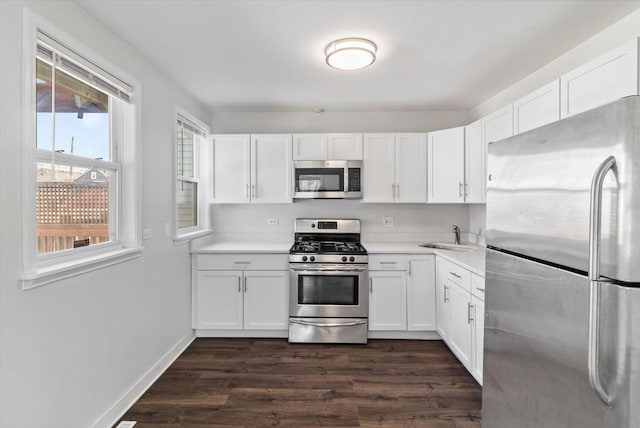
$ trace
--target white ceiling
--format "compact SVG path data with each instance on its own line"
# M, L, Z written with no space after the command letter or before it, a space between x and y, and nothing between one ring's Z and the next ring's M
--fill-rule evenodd
M213 111L309 111L315 107L330 111L465 110L471 109L621 18L640 6L640 1L500 0L496 1L474 0L193 0L77 0L81 6L157 65L189 92ZM377 61L367 69L356 71L338 71L325 66L323 49L331 40L348 36L369 38L378 45Z

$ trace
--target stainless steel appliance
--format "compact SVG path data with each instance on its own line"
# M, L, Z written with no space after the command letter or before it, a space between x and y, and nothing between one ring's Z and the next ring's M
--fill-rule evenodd
M640 427L640 97L634 96L489 145L487 207L487 256L485 342L482 425L486 427Z
M289 258L291 271L290 294L289 342L326 343L366 343L368 330L368 256L366 250L360 243L360 221L355 219L297 219L295 223L295 241L291 249Z
M337 199L355 199L362 198L362 166L363 162L358 160L344 161L335 161L337 160L325 161L322 160L318 161L293 161L294 198Z

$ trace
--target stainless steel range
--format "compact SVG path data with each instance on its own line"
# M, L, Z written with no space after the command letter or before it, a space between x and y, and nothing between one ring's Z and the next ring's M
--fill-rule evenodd
M289 342L324 343L367 343L369 296L367 287L368 281L368 256L366 250L360 243L360 221L356 219L297 219L295 225L295 241L291 249L289 258L291 271L290 294Z

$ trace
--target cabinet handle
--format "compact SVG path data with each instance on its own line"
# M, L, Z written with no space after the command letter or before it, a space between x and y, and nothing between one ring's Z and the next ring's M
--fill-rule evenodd
M247 290L247 280L246 276L243 277L244 287L244 291L246 294Z
M384 265L393 265L397 263L394 261L380 261L379 264Z
M447 296L448 287L446 284L444 287L444 300L445 304L449 300Z
M369 278L370 288L369 286L370 290L370 293L372 293L372 278Z
M395 184L391 184L392 188L392 199L396 200L395 199Z
M246 186L246 199L249 199L250 197L250 186L248 183Z
M475 313L475 305L468 303L468 324L472 324L471 323L474 319L471 314L472 310L473 307Z
M257 192L256 185L254 184L252 184L251 187L252 198L257 198Z
M239 275L238 280L238 292L239 292L243 291L241 289L241 278Z
M453 272L449 272L450 274L459 279L460 279L462 278L463 277Z
M251 263L251 261L234 261L234 264L238 264L247 265Z
M477 290L483 293L485 292L485 288L476 287Z
M459 197L463 197L463 189L462 191L463 183L461 182L459 182Z
M467 190L469 185L467 184L469 183L464 183L464 195L465 197L468 196L468 190Z
M396 184L396 197L399 201L400 197L400 190L399 192L400 185L398 184Z
M412 262L410 260L408 263L408 275L411 276L411 266Z

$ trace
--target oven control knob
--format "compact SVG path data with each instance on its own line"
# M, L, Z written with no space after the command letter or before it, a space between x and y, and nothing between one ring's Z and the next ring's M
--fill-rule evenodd
M353 256L352 256L348 259L352 262L356 261L355 260L355 257Z
M342 256L341 260L344 262L348 261L347 260L347 257L346 256Z
M306 257L308 256L302 256L302 261L305 262L306 262L308 258Z
M315 260L315 256L311 256L310 259L311 262L314 262Z

